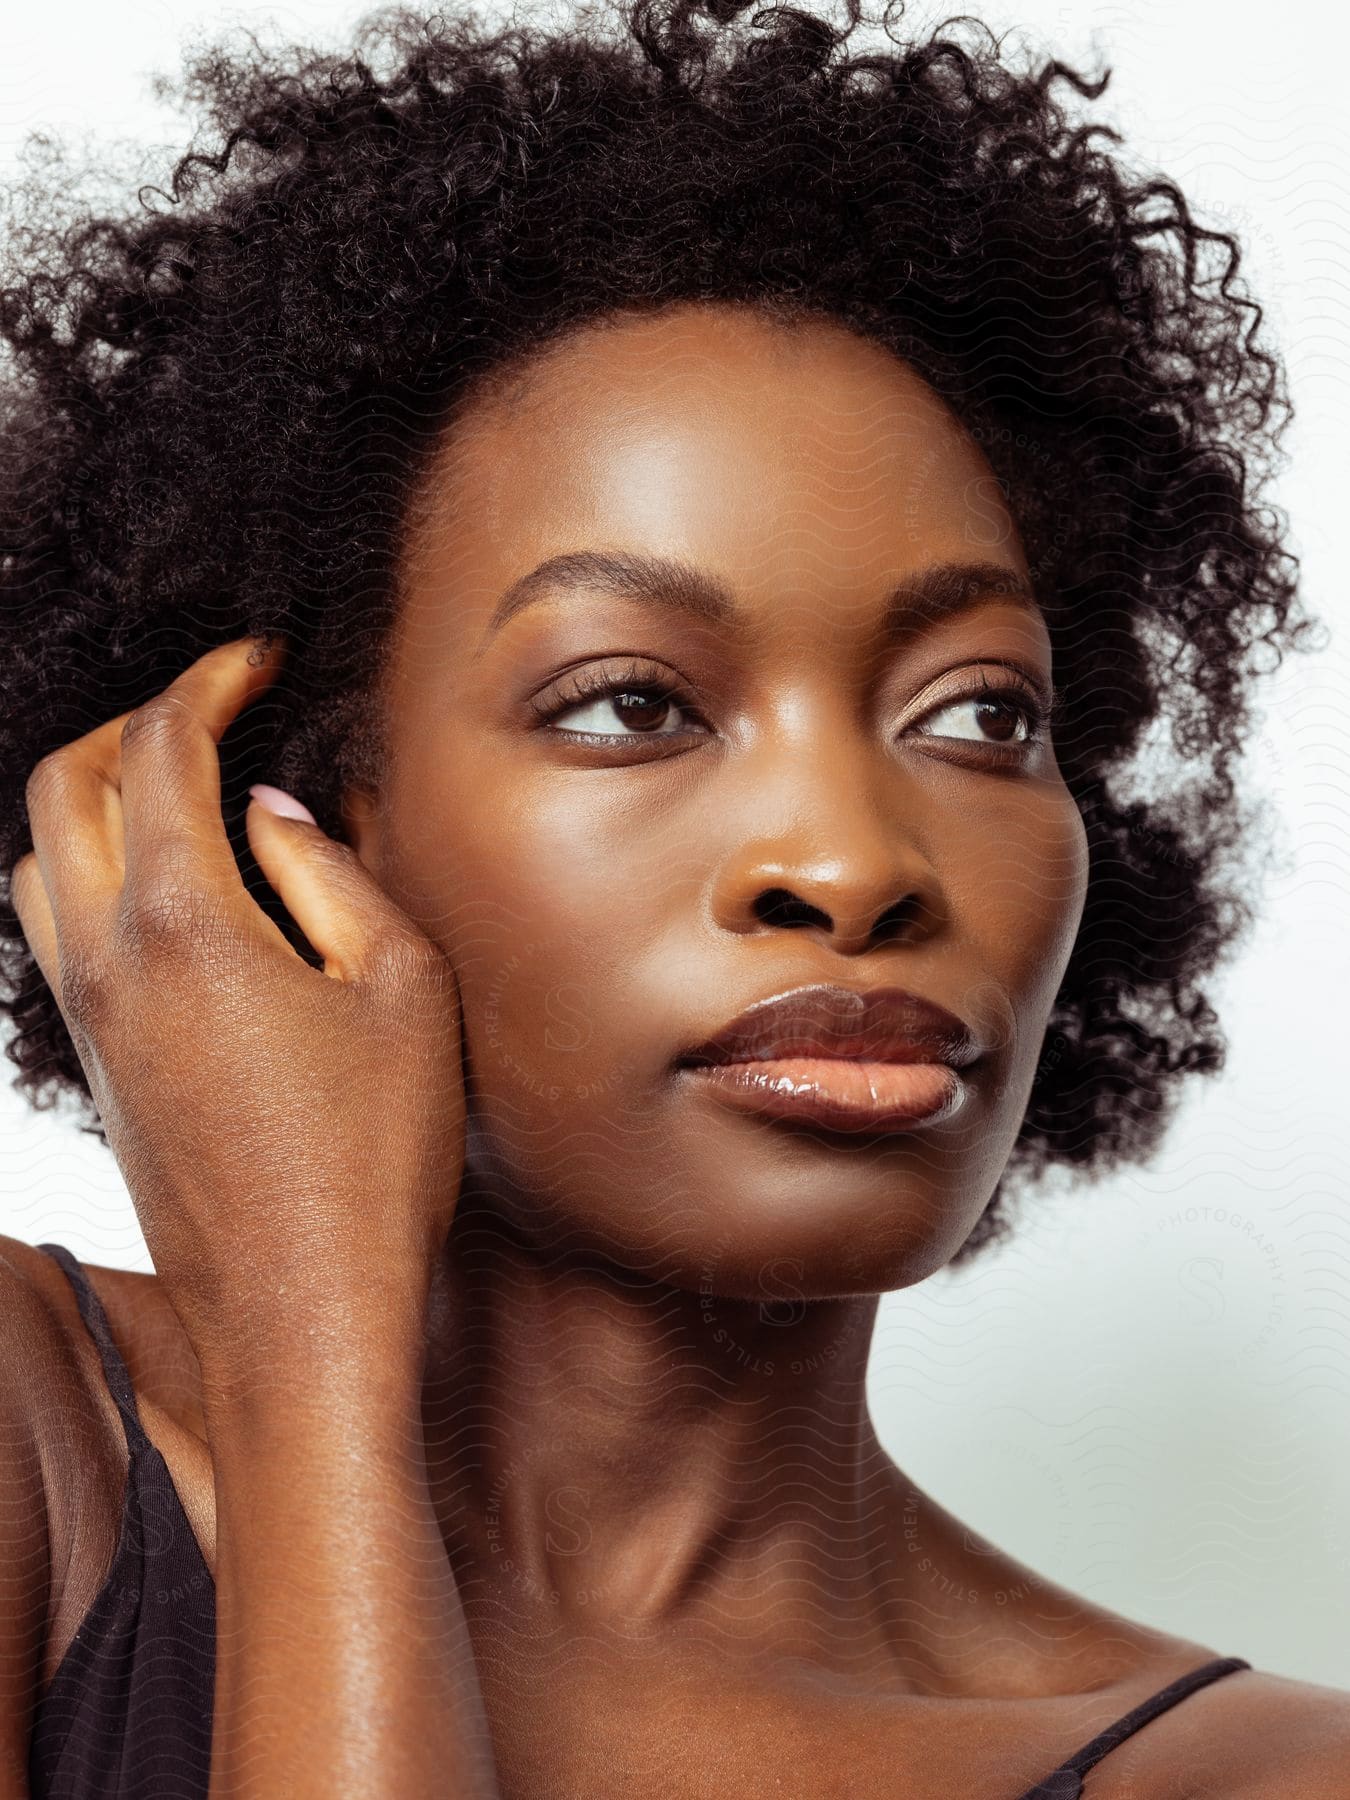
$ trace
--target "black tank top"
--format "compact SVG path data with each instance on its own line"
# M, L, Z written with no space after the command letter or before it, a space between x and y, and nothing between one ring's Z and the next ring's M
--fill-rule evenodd
M29 1780L32 1800L208 1800L215 1659L215 1587L163 1458L142 1427L128 1370L112 1339L106 1316L92 1285L75 1257L61 1245L40 1245L65 1271L101 1359L104 1374L123 1421L130 1456L119 1540L109 1574L36 1708L30 1747ZM1017 1800L1079 1800L1084 1774L1140 1727L1209 1682L1253 1665L1230 1656L1208 1662L1176 1679L1118 1719Z

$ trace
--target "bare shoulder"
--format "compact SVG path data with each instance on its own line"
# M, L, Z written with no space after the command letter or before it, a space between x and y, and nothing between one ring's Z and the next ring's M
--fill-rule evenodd
M116 1550L123 1513L128 1465L126 1430L71 1282L57 1261L37 1247L0 1234L0 1351L11 1366L9 1389L30 1425L42 1471L50 1542L48 1625L43 1674L49 1680L104 1580ZM127 1366L140 1423L164 1457L183 1507L214 1571L213 1477L200 1411L200 1370L177 1316L155 1275L85 1263L79 1263L106 1317L116 1350Z
M1107 1755L1093 1777L1101 1800L1186 1800L1200 1793L1229 1800L1350 1800L1350 1691L1252 1668L1237 1668L1190 1691L1184 1698L1146 1721ZM1029 1690L1034 1693L1088 1693L1100 1703L1100 1717L1084 1725L1082 1741L1182 1678L1217 1660L1246 1656L1242 1643L1209 1643L1175 1635L1095 1604L1009 1558L999 1558L999 1569L1011 1572L1007 1592L1025 1596L1004 1630L1025 1633Z
M1227 1800L1350 1800L1350 1691L1252 1668L1236 1669L1196 1689L1124 1741L1102 1764L1101 1800L1147 1795L1170 1800L1202 1792ZM1244 1654L1242 1644L1208 1644L1150 1628L1122 1615L1102 1613L1110 1625L1109 1642L1152 1646L1134 1673L1131 1706L1208 1663Z
M1302 1800L1343 1800L1350 1791L1350 1691L1252 1670L1232 1679L1227 1722L1236 1750L1246 1768L1232 1789L1234 1800L1278 1800L1295 1794Z
M105 1313L116 1347L127 1365L139 1406L165 1414L189 1430L199 1422L199 1371L189 1342L156 1274L80 1262ZM0 1257L9 1257L44 1301L89 1380L89 1387L105 1399L110 1420L115 1416L97 1360L97 1354L68 1278L52 1257L33 1246L0 1236Z
M76 1372L66 1316L59 1289L70 1290L61 1272L51 1258L33 1246L0 1233L0 1328L6 1392L11 1405L26 1405L40 1424L51 1402L70 1398L70 1382Z
M1102 1765L1120 1785L1121 1794L1148 1794L1166 1800L1202 1791L1220 1800L1341 1800L1350 1794L1350 1692L1252 1669L1236 1671L1199 1689L1126 1740ZM1104 1800L1114 1792L1108 1781L1102 1788Z
M83 1324L71 1285L54 1259L34 1246L0 1233L0 1354L4 1361L4 1384L11 1409L20 1409L31 1422L41 1459L52 1520L53 1567L58 1573L70 1548L64 1527L73 1507L50 1504L56 1496L77 1506L101 1488L115 1468L120 1424L114 1402L101 1378L96 1349Z
M53 1470L41 1428L44 1406L53 1393L53 1367L59 1356L59 1336L41 1297L25 1272L24 1247L0 1236L0 1577L5 1600L0 1609L0 1766L22 1768L39 1683L51 1609L53 1558L49 1512Z
M71 1567L85 1541L99 1552L100 1496L108 1475L106 1436L96 1417L88 1431L91 1403L87 1379L51 1276L64 1279L52 1259L28 1244L0 1234L0 1504L5 1526L0 1552L7 1598L0 1612L0 1752L8 1763L22 1757L37 1691L51 1670L51 1644L69 1587Z
M52 1517L53 1571L66 1572L73 1557L94 1568L107 1561L116 1538L127 1465L126 1431L94 1340L69 1278L56 1259L35 1246L0 1233L0 1347L11 1409L20 1408L31 1423L43 1466ZM141 1419L158 1448L167 1442L195 1444L200 1412L200 1375L186 1336L155 1276L82 1262L81 1266L107 1319L115 1347L127 1367ZM76 1578L73 1591L82 1593L84 1584Z

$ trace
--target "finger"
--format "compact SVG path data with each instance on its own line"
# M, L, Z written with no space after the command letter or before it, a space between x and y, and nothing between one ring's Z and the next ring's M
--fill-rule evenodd
M98 928L97 922L118 899L125 876L124 807L121 789L123 731L135 708L120 714L43 759L30 779L27 798L34 848L49 905L60 935L74 943L86 927ZM258 642L247 638L207 654L213 658ZM270 681L274 666L270 661L257 686Z
M104 916L120 891L123 869L121 798L109 768L110 753L104 732L120 726L130 714L126 714L43 759L30 775L26 795L33 849L44 890L44 899L62 931L73 940L82 922Z
M33 852L27 852L15 863L11 876L10 899L27 943L42 974L59 1005L63 1004L59 975L59 949L56 923L37 858Z
M258 783L252 790L245 821L250 847L259 867L313 947L324 959L324 973L342 980L355 980L370 966L376 952L397 938L410 946L431 947L417 926L396 906L352 848L327 836L302 806L303 818L272 810L279 805L296 808L300 804L280 790Z
M233 890L242 901L247 894L228 839L221 808L219 741L244 706L275 679L283 658L282 646L274 642L263 657L260 639L242 638L218 647L197 660L160 694L128 716L118 742L126 885L130 891L147 884L169 867L179 874L185 864L218 893Z

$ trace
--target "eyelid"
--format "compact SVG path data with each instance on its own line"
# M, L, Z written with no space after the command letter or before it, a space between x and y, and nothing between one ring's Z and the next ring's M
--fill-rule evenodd
M920 696L913 714L907 721L905 728L921 721L934 711L988 693L1000 696L1024 696L1030 710L1038 716L1041 730L1045 731L1061 714L1065 697L1064 691L1010 658L982 658L978 667L948 672L929 683L926 693L950 683L949 691L939 692L931 698ZM1002 669L1015 678L1012 682L995 682L988 678L989 667Z
M703 718L687 685L673 672L644 657L629 654L624 668L608 670L596 665L606 659L591 659L559 674L527 702L539 723L544 725L575 708L630 688L656 692L693 716ZM570 681L571 691L560 692Z

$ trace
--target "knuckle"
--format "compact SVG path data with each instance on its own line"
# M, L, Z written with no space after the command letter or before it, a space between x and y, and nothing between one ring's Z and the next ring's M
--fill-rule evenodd
M439 1033L457 1014L458 998L454 978L445 959L410 940L397 940L383 945L373 966L367 966L365 977L382 1011L419 1035Z
M106 960L94 957L82 950L62 947L59 960L59 973L62 1013L74 1024L82 1028L93 1026L106 1015L112 990L111 970Z
M25 797L30 814L41 808L46 801L64 792L72 773L71 746L63 746L44 755L34 767L27 778Z
M132 962L171 977L190 967L194 979L206 980L236 965L247 946L246 939L225 898L189 870L179 872L171 867L124 893L116 929L120 951Z
M365 961L368 974L383 984L402 986L425 978L432 970L438 958L435 947L423 933L410 931L388 930L380 934L369 948Z
M196 719L184 700L171 694L163 693L154 696L130 713L122 728L121 744L124 751L139 745L147 745L152 748L161 743L174 741L192 729Z
M35 852L30 850L18 858L10 872L7 900L32 948L36 948L32 943L33 936L40 931L45 914L50 914L50 903Z
M201 897L188 881L165 874L124 895L119 926L122 943L131 954L139 959L180 952L199 934L202 906Z

